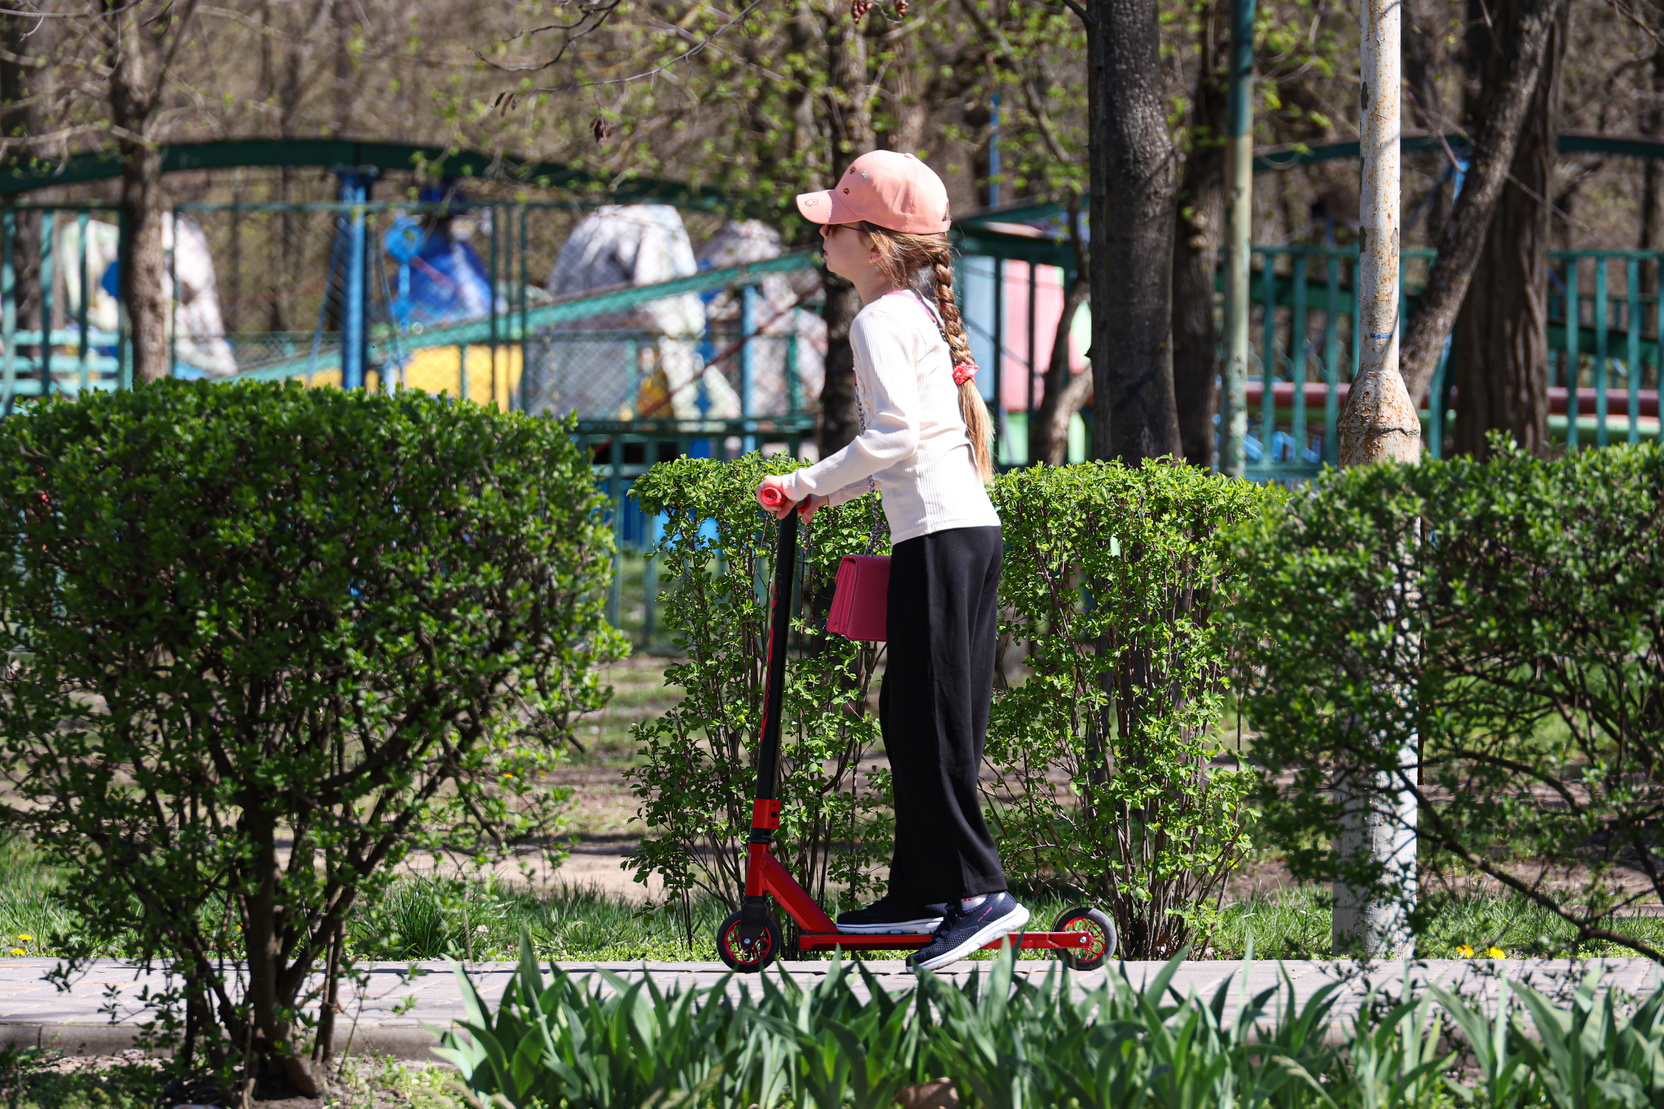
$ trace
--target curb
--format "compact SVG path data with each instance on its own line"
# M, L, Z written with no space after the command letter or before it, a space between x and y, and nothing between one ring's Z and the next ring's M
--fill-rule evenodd
M122 1024L0 1022L0 1048L37 1048L74 1056L115 1055L139 1046L141 1028ZM438 1037L427 1028L416 1025L361 1025L356 1029L338 1029L333 1037L336 1056L372 1056L440 1063L430 1050L439 1044ZM153 1051L155 1055L171 1055L170 1051Z

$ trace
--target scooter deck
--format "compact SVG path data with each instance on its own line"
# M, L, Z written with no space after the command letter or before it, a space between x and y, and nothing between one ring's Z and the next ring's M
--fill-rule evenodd
M918 949L926 945L932 938L929 934L906 933L888 934L853 934L833 933L804 933L799 936L798 945L800 950L811 951L841 948L855 950ZM1058 932L1027 931L1009 934L982 946L988 950L997 949L1008 942L1015 948L1055 950L1064 949L1082 949L1090 947L1094 937L1090 932L1073 930Z

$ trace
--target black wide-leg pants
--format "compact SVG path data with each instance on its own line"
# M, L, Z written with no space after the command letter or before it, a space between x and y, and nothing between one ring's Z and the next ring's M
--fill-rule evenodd
M997 526L945 530L898 543L892 549L887 608L887 666L880 693L880 723L894 783L896 830L890 882L891 896L910 904L928 904L1005 890L1006 883L997 850L982 813L978 782L990 707L998 625L997 595L1002 551L1001 531Z

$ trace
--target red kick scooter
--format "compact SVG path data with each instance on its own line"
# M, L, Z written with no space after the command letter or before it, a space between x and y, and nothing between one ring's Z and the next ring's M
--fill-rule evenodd
M758 760L758 779L749 838L745 891L741 909L729 915L717 928L717 949L724 964L739 972L759 972L772 963L784 950L783 932L768 903L771 897L799 927L795 949L803 952L833 949L898 950L923 948L932 937L914 933L844 934L771 852L780 822L781 802L775 798L780 752L780 725L792 588L797 552L798 511L780 519L770 613L771 621L767 652L764 711ZM985 946L1056 950L1059 959L1074 970L1098 969L1116 949L1118 938L1113 921L1099 909L1084 907L1062 913L1049 932L1022 932L1009 935ZM773 507L784 501L778 490L768 489Z

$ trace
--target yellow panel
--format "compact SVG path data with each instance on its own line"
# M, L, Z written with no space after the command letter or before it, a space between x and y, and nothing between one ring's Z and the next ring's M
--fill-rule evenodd
M488 345L471 345L468 352L468 399L483 405L493 405L507 411L513 391L518 384L522 370L522 352L518 345L500 344L495 349L495 373L492 362L493 348Z
M445 393L454 396L459 394L459 357L458 348L454 346L418 348L407 356L403 372L405 387L437 394Z
M518 386L523 367L522 348L517 344L501 344L496 349L496 374L492 372L492 348L487 344L472 344L466 350L467 398L482 405L494 404L507 411L514 391ZM456 345L418 348L406 355L403 375L404 387L453 396L461 395L461 350ZM340 387L342 379L341 369L319 371L306 380L308 387ZM379 375L372 371L367 376L367 388L374 392L380 388Z

